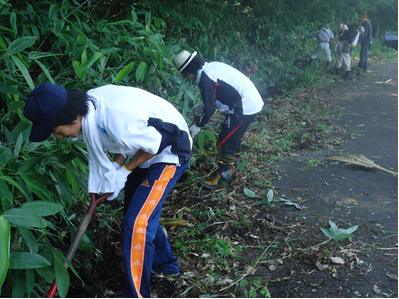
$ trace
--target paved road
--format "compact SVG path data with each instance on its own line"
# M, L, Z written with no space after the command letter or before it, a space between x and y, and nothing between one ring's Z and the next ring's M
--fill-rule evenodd
M343 162L327 163L313 167L308 166L309 155L320 161L324 161L327 156L339 155L341 153L354 153L361 154L383 167L398 172L398 64L374 64L369 75L357 77L355 81L345 82L336 82L332 85L321 88L320 93L323 97L332 99L335 104L345 108L340 118L334 122L346 128L346 142L331 151L301 151L293 154L297 155L274 165L286 173L276 185L280 192L290 198L307 198L306 222L315 226L315 234L320 233L319 227L325 226L329 219L342 228L353 225L360 225L353 240L363 251L361 257L372 270L366 275L354 276L347 281L335 280L329 288L338 288L345 284L356 289L362 297L367 296L375 297L398 296L398 282L386 275L389 274L398 275L397 236L382 231L398 231L398 178L390 174L374 169L369 169L359 166L345 166ZM397 86L377 86L374 82L391 79ZM317 296L340 297L343 295L332 291ZM376 285L382 293L378 295L372 288ZM360 134L360 137L350 138ZM394 248L389 250L379 248ZM353 296L353 292L347 295Z

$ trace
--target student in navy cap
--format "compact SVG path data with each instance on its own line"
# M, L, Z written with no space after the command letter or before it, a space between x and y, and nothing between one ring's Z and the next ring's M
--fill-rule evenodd
M151 271L167 274L179 274L177 258L173 256L169 243L159 223L163 202L178 179L187 168L191 154L192 140L185 120L172 104L157 96L137 88L109 85L82 92L46 82L36 87L30 95L24 108L24 116L33 123L30 137L31 141L40 142L46 140L52 132L56 138L77 138L82 131L87 148L90 168L88 190L92 193L112 193L109 199L114 199L125 187L124 209L125 209L123 245L123 254L126 277L126 282L122 297L150 297L150 277ZM112 163L107 157L104 149L116 155Z

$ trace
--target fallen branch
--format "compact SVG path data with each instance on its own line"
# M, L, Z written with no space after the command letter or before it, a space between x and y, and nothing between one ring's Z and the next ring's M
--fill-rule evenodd
M328 158L326 159L339 161L362 166L369 168L372 168L380 170L388 173L393 175L397 177L398 173L391 171L377 165L372 161L360 154L347 154L349 155L326 157Z

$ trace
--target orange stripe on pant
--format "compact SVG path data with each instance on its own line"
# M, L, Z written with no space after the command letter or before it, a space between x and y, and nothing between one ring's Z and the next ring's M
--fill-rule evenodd
M159 179L155 181L153 186L135 222L133 229L131 247L131 257L130 259L131 263L130 267L136 291L140 299L141 297L140 288L143 269L145 248L147 223L148 219L162 197L169 181L174 175L177 167L173 165L167 165L163 171Z

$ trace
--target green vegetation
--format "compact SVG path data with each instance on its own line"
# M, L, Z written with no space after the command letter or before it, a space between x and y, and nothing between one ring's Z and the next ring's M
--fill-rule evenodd
M293 96L306 86L331 82L330 74L318 63L306 68L310 53L316 46L316 41L308 41L302 49L301 35L315 31L319 22L323 22L334 28L334 20L341 18L348 24L357 22L357 12L367 9L373 23L381 32L388 29L397 30L396 16L397 1L375 1L341 0L321 5L316 0L296 1L271 1L249 0L240 2L200 0L142 1L133 2L124 0L106 1L71 0L55 1L0 1L1 14L0 21L0 195L1 199L0 220L0 293L2 297L44 297L53 279L57 278L59 295L64 298L68 292L70 277L64 267L65 237L72 238L89 199L86 189L88 172L87 155L83 141L56 140L53 136L43 143L29 143L30 124L22 114L24 102L34 87L45 82L57 83L66 87L86 90L107 84L116 84L143 88L172 102L186 118L188 124L192 121L191 109L200 99L197 89L178 74L170 61L181 49L196 50L205 60L226 62L246 74L248 65L256 68L251 78L265 99L272 98L290 90ZM310 94L277 110L266 107L262 112L263 121L273 119L276 127L255 127L266 123L260 122L254 125L257 136L246 141L253 151L244 156L243 166L254 157L268 163L279 159L293 148L313 141L316 135L307 131L305 123L319 118L312 109L323 109L323 101ZM201 194L201 201L206 200L209 208L190 212L200 223L193 227L183 227L173 247L184 261L189 253L199 252L210 255L209 260L218 265L217 271L232 271L232 264L243 259L240 253L242 246L213 233L211 222L218 221L224 225L232 222L231 216L217 204L230 196L231 209L242 194L227 194L224 190L207 198ZM193 157L186 181L177 185L180 190L190 189L198 180L197 166L216 161L217 152L215 134L218 127L217 123L211 123L200 133L194 146ZM265 194L256 194L242 186L250 205L271 206L273 201L272 184L259 175L259 170L246 165L247 187L256 186L266 189ZM264 278L249 282L246 278L235 282L236 292L230 296L271 297ZM102 204L98 209L101 215L100 229L120 220L119 210ZM397 60L397 52L375 40L370 55L379 59ZM203 295L221 276L210 269L198 285ZM91 241L95 233L88 230L80 248L89 255L95 251ZM234 220L234 229L252 230L247 213ZM332 134L334 127L324 123L315 134L320 137ZM317 165L318 161L309 156L309 166ZM355 47L351 57L359 57L359 47ZM301 208L298 204L281 198L286 204ZM79 273L69 264L72 273L79 277ZM272 104L281 104L281 99Z

